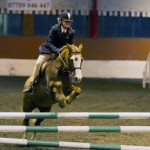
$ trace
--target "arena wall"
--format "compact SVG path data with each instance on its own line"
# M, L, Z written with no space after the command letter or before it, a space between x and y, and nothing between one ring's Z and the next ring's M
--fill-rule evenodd
M144 68L146 59L148 55L150 46L150 40L146 38L147 39L136 38L138 39L124 38L114 38L110 39L106 38L102 39L80 38L76 38L75 44L83 43L84 48L83 51L83 56L85 60L83 64L83 77L91 77L114 78L142 78ZM0 58L1 70L0 75L6 75L27 76L31 74L35 61L38 56L38 48L40 44L44 42L45 37L25 37L19 36L21 37L2 36L4 37L0 37Z

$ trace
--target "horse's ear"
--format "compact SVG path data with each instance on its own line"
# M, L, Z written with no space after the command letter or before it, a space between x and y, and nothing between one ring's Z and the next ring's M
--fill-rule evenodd
M79 46L79 50L82 51L83 47L83 43L82 42Z

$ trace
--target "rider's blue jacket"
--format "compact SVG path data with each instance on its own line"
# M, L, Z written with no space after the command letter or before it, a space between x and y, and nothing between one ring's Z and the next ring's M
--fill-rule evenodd
M59 24L57 24L53 26L49 32L49 34L46 41L39 47L39 54L46 54L55 53L59 53L59 48L60 48L67 44L73 44L74 39L74 35L75 31L71 28L67 29L67 31L64 35L64 33L61 33L61 25Z

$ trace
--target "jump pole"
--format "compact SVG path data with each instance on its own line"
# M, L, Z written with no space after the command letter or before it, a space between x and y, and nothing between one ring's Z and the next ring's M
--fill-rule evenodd
M80 118L97 119L150 119L150 112L117 112L113 113L115 112L60 112L56 113L54 112L42 113L32 112L34 113L14 112L0 112L0 119L17 119L15 118L24 119L49 119L66 118Z
M115 145L99 144L86 143L72 142L55 141L48 141L32 140L22 139L6 138L0 138L0 144L10 144L24 146L36 146L49 147L66 148L75 148L80 149L78 148L85 149L93 149L97 150L95 149L102 150L150 150L150 147L146 146L135 146L119 145Z
M133 132L150 132L150 126L0 126L0 132L120 132L124 133L129 132L135 133Z

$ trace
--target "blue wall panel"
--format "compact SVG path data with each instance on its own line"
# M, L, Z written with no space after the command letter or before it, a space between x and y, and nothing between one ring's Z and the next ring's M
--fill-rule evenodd
M7 26L8 30L7 31L7 35L22 35L22 15L20 14L8 14L8 15L7 19L8 17L7 24L8 22Z
M73 17L74 23L73 21L72 26L75 31L75 36L78 37L86 37L88 34L88 23L87 16L75 15Z
M35 35L48 35L48 33L52 26L57 23L57 17L59 16L55 15L34 15L34 25L33 23L34 28L33 26L34 32L33 30L34 34Z
M109 16L107 13L107 16L98 16L98 20L97 24L98 30L97 37L105 38L119 38L123 37L128 38L139 38L137 37L149 38L150 36L150 17L134 17L128 16L130 17L113 16ZM35 15L34 13L33 20L33 32L34 36L40 36L42 35L47 36L49 31L53 25L55 25L57 22L58 15L45 15L47 14L41 15ZM6 19L0 19L2 24L5 24L5 31L6 31L5 35L22 35L22 15L20 14L7 14ZM74 21L71 26L75 29L76 33L75 32L75 37L87 37L91 34L89 34L91 22L89 21L91 16L73 15L73 19ZM0 33L4 35L4 32ZM6 22L3 22L1 21L5 21Z
M141 28L140 37L150 37L150 18L141 18L140 24L141 22Z
M48 33L52 26L56 24L57 22L58 15L34 15L34 35L48 35ZM75 16L74 14L73 18L74 22L72 24L73 29L76 31L75 36L78 37L86 37L87 33L87 25L88 25L87 21L87 17L85 16Z
M98 21L98 37L119 37L117 38L122 37L132 38L143 37L150 37L150 18L142 17L124 17L116 16L118 17L110 16L99 16Z

